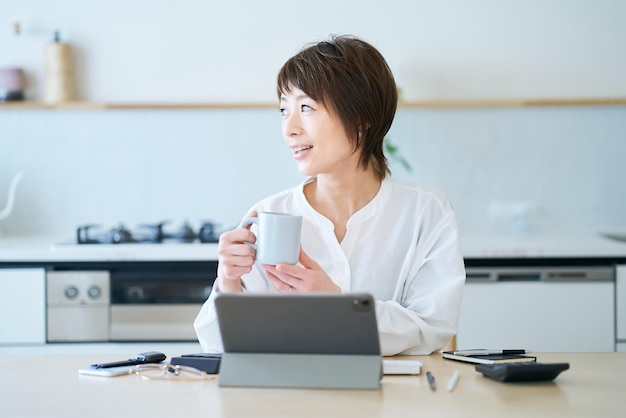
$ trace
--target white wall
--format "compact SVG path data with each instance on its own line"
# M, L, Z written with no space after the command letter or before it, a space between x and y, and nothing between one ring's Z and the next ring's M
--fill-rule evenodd
M0 222L0 228L5 234L38 233L47 232L65 234L70 238L74 227L80 223L155 222L168 218L178 225L185 217L194 223L212 219L225 227L235 225L251 204L263 196L298 183L301 177L280 137L278 111L267 110L124 111L0 111L0 203L2 207L10 176L19 170L27 172L19 187L13 215ZM495 224L489 210L492 203L520 202L536 210L528 216L537 231L576 227L607 229L626 226L626 140L626 106L578 108L400 110L390 134L415 169L409 174L399 166L392 167L395 175L439 186L447 193L456 207L462 229L468 232L488 228L514 233L516 228Z
M22 66L28 71L33 85L31 97L40 97L43 68L43 45L52 37L43 35L14 37L11 32L12 22L20 21L23 29L59 28L62 38L76 47L79 90L82 99L118 101L271 101L275 99L273 80L281 64L305 43L326 38L331 33L347 33L361 36L378 47L387 58L406 99L565 97L626 96L626 3L621 0L383 0L317 0L313 2L287 2L280 0L238 0L218 1L196 0L118 0L96 1L70 0L22 0L2 2L0 17L0 66Z
M19 65L29 72L32 98L39 97L44 37L10 35L11 22L20 20L24 29L59 26L63 36L77 48L80 95L87 100L134 101L224 101L273 102L275 75L282 62L307 42L324 38L331 32L357 34L372 42L388 57L406 99L626 97L626 26L626 1L594 1L386 1L290 3L274 1L207 2L184 0L178 2L136 1L83 2L66 0L52 3L41 1L4 2L0 16L0 39L0 66ZM175 225L187 218L194 223L209 219L231 227L257 199L302 180L280 139L278 111L270 110L172 110L90 111L0 110L0 209L4 204L9 181L17 170L25 170L13 214L0 223L3 234L54 233L72 237L74 227L81 223L151 222L170 218ZM488 207L495 203L520 202L534 209L531 226L540 230L580 226L601 229L626 226L626 106L601 107L482 109L400 109L390 135L414 167L412 174L394 166L394 174L438 186L452 198L464 231L493 226Z

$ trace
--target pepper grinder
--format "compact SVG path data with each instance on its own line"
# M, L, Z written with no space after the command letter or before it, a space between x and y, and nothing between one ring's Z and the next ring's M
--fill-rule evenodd
M55 30L53 42L45 45L45 84L44 101L51 103L55 103L75 100L74 70L73 67L73 52L71 44L60 42L59 32Z

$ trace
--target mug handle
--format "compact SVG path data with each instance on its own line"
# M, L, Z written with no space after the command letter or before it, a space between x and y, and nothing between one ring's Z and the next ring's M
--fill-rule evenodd
M245 228L254 223L258 225L258 217L248 217L244 219L243 219L239 226L241 228ZM244 241L245 244L250 246L254 249L256 250L257 249L257 245L255 243Z

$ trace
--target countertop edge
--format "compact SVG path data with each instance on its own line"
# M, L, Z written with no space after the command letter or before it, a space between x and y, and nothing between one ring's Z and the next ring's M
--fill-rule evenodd
M52 236L23 236L21 237L0 237L0 264L21 263L72 262L174 261L216 261L218 257L218 243L200 243L126 244L82 245L68 244L68 241ZM626 242L621 242L607 238L596 232L582 231L567 231L567 232L521 236L506 236L483 234L467 234L461 238L462 255L466 259L488 259L591 258L614 259L626 261Z

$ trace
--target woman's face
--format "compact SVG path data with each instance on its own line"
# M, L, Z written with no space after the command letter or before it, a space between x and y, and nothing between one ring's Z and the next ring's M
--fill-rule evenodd
M282 118L282 134L296 161L299 170L303 175L310 176L321 174L341 174L348 170L353 171L358 166L358 153L355 153L352 145L339 119L321 104L313 100L302 91L293 87L289 92L281 95L280 106Z

